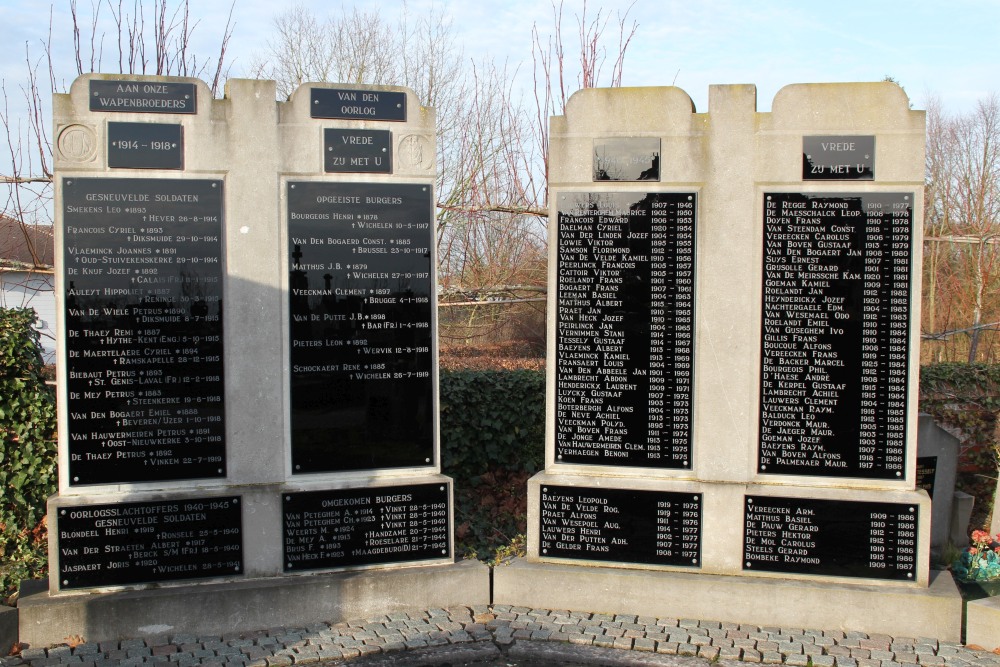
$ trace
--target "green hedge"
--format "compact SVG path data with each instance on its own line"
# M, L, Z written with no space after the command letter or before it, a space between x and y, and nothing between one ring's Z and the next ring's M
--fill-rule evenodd
M930 364L921 368L920 385L920 410L931 415L941 424L959 430L961 446L959 458L959 473L956 485L958 489L975 497L975 501L969 531L984 528L992 512L998 471L1000 465L1000 365L955 363Z
M455 480L456 541L459 553L486 558L512 543L526 531L526 480L544 464L545 392L545 373L540 371L519 370L514 371L443 371L440 380L442 471Z
M920 378L920 410L931 414L939 423L962 430L963 436L963 466L995 477L998 469L998 460L997 421L1000 414L1000 365L953 363L941 363L922 367Z
M544 458L545 382L544 372L524 370L511 371L443 371L440 378L441 446L443 466L454 474L472 474L496 466L533 472L542 467Z
M32 309L0 309L0 431L3 439L0 451L0 486L3 496L0 506L0 590L5 597L13 594L20 579L36 577L44 573L47 564L44 523L46 499L56 491L56 414L54 392L44 383L39 333L33 328L37 317Z
M440 384L442 470L456 481L456 536L459 552L486 558L514 542L526 531L526 480L544 464L545 374L539 371L442 371ZM44 383L34 312L23 309L0 309L0 427L4 436L0 474L4 496L0 511L3 545L0 584L7 595L19 579L44 573L45 559L43 518L46 498L55 491L55 405L53 393ZM997 417L1000 412L1000 365L936 364L922 368L920 408L945 424L963 429L966 455L986 479L996 475L998 456ZM986 501L977 491L980 507Z

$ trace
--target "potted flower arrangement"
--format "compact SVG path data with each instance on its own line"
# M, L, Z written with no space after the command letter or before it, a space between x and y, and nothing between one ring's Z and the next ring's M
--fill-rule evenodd
M981 530L974 530L971 535L972 545L963 551L954 562L951 569L966 598L971 599L1000 594L1000 541L996 541L988 532ZM999 534L996 540L1000 540Z

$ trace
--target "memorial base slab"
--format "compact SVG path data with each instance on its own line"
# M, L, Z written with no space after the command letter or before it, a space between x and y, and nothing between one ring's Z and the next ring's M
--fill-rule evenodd
M797 580L769 579L537 563L520 559L494 569L493 596L494 604L512 604L526 607L703 619L805 628L855 630L899 636L929 636L948 641L960 640L962 599L949 573L932 571L928 588L874 586Z
M305 626L318 622L336 622L402 610L490 604L490 569L480 561L466 560L451 565L338 572L302 576L107 593L50 596L43 581L24 585L18 604L20 641L31 646L47 646L64 642L67 637L80 635L89 642L155 635L237 633L273 627Z
M0 606L0 650L4 656L8 654L13 644L18 641L18 613L17 609L12 607Z
M995 596L967 602L965 613L965 642L969 645L978 645L988 650L1000 647L1000 597Z

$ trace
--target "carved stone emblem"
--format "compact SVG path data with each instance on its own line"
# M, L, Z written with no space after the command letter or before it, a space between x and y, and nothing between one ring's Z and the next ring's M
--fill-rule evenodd
M75 162L88 162L95 159L97 152L97 139L95 130L88 126L77 124L67 126L61 130L57 143L60 157L66 161Z
M408 135L400 140L399 151L399 161L402 166L412 168L430 169L433 165L433 158L428 140L424 137L419 135Z

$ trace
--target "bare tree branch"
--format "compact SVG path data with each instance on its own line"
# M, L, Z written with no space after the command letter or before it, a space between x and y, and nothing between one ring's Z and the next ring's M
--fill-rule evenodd
M23 294L39 292L35 278L44 272L50 259L40 251L39 244L48 242L40 232L51 234L51 208L52 184L50 122L45 111L49 92L60 92L53 55L55 51L54 10L50 9L47 34L43 40L45 55L35 61L26 43L25 48L26 83L20 88L24 106L16 115L11 112L12 95L4 82L0 82L0 92L3 96L0 118L3 124L9 171L0 175L0 182L8 191L1 213L8 229L16 229L16 235L6 237L6 244L21 249L31 261L7 261L7 255L13 252L11 247L0 247L0 263L6 268L29 272L20 287ZM155 0L152 33L146 18L144 0L134 0L131 9L125 7L122 0L91 0L89 17L82 16L76 0L70 0L69 6L75 71L77 75L101 69L106 25L111 25L116 39L118 71L129 74L143 74L148 72L147 41L155 45L157 74L202 76L212 61L200 61L190 47L197 22L191 21L188 0L177 0L177 6L171 11L171 0ZM215 72L214 85L219 86L226 71L223 66L227 43L232 34L231 8L230 21L225 25ZM44 61L46 82L40 82L38 74ZM106 6L111 19L101 14Z
M438 202L435 206L441 210L465 213L509 213L517 215L522 215L533 216L541 218L547 218L549 214L548 209L499 205L485 206L456 206Z
M1000 352L1000 339L994 326L982 322L1000 319L1000 99L995 95L980 102L973 112L955 117L947 117L935 99L928 105L927 158L927 181L924 216L926 249L924 267L924 307L922 328L926 331L942 331L942 334L925 334L925 340L946 343L925 346L924 361L996 361Z

